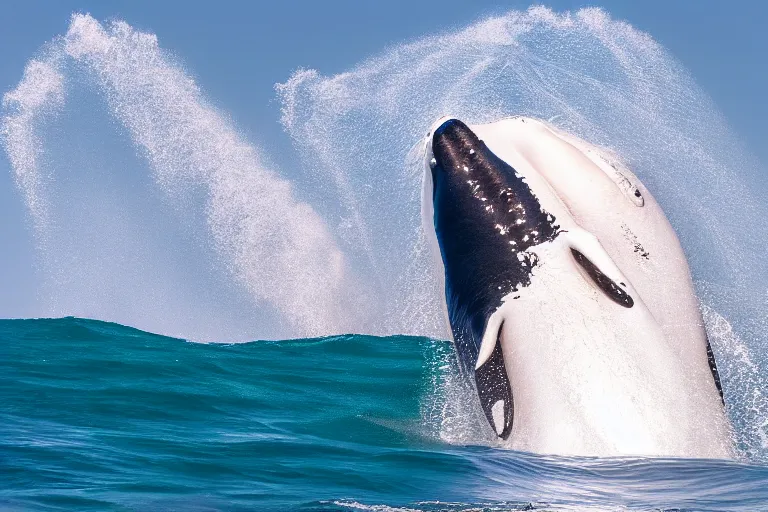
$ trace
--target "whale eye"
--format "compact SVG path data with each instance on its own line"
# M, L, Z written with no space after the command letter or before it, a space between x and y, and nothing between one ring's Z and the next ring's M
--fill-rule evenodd
M626 177L619 173L617 173L620 177L617 183L618 186L624 195L634 204L639 207L644 206L644 200L643 196L638 187L632 184Z

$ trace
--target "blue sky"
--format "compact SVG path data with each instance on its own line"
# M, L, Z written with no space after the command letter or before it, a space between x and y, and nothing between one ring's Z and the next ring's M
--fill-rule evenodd
M196 75L205 90L237 116L239 122L248 126L257 118L270 122L276 117L272 84L285 80L296 67L312 67L327 75L339 72L393 44L459 26L492 14L527 7L531 2L512 1L368 2L353 1L303 2L216 2L214 9L209 2L97 1L20 1L5 2L0 23L0 91L15 86L26 61L52 36L66 32L71 12L89 12L98 19L123 18L135 27L158 34L163 47L173 50ZM768 36L763 27L768 13L768 3L757 1L658 1L606 0L602 2L558 0L543 3L558 11L596 5L652 35L683 63L714 100L746 143L765 161L768 150L761 147L765 137L764 120L768 115L768 102L764 101L763 91L768 90L768 69L764 64L768 48Z
M121 18L137 28L157 34L163 47L176 53L214 102L233 117L239 127L269 152L288 150L288 143L278 124L279 104L275 101L274 84L286 80L297 67L315 68L325 75L340 72L394 44L460 26L495 13L525 8L531 3L518 1L500 2L463 1L417 2L400 1L265 2L39 1L4 1L0 18L0 94L16 86L28 59L49 39L66 31L72 12L89 12L98 19ZM762 162L768 162L766 135L768 72L764 62L768 51L768 34L763 27L768 14L768 4L763 2L665 1L607 0L601 3L559 0L545 3L557 11L595 5L645 31L677 57L712 98L741 139ZM0 153L0 241L4 249L0 257L0 318L25 313L19 305L32 299L33 271L29 257L33 245L21 201L14 187L5 155Z

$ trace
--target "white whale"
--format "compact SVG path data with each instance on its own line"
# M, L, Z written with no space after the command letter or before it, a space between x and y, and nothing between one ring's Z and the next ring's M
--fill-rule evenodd
M663 211L637 177L609 153L534 119L516 116L486 125L468 126L450 117L438 120L427 135L423 206L424 228L434 250L446 294L446 319L466 373L474 374L481 405L492 428L508 448L539 453L598 456L652 456L732 458L731 428L724 409L719 380L683 250Z

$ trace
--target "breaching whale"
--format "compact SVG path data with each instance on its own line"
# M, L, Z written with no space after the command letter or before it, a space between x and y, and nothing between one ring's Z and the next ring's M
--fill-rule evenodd
M637 177L612 154L533 118L513 117L489 124L469 126L454 118L440 118L427 133L422 204L424 228L433 250L445 299L445 317L462 367L474 380L482 410L495 433L511 449L541 453L599 456L656 456L729 458L733 456L730 425L725 412L718 374L682 248L663 211Z

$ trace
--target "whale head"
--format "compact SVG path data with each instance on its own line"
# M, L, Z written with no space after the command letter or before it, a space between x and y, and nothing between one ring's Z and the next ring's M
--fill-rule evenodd
M438 273L444 287L446 316L462 369L473 377L483 412L498 437L508 440L518 422L522 442L514 446L533 451L563 451L546 448L556 438L549 424L531 418L530 411L549 407L566 412L564 421L588 423L561 437L574 436L573 453L603 454L589 445L599 437L617 453L691 454L693 442L670 449L636 442L611 439L607 431L626 438L618 424L633 425L647 412L645 401L655 400L652 385L635 393L617 370L626 354L637 352L648 365L646 373L666 380L669 374L691 372L701 376L702 360L709 380L703 392L691 393L711 407L712 375L717 376L706 339L682 250L661 209L631 173L618 167L591 146L530 118L512 118L487 125L471 126L447 116L434 123L426 137L422 208L424 227L442 271ZM586 389L594 383L604 384L614 379L622 384L613 390L615 410L606 407L611 401ZM556 353L564 346L576 354L559 369L544 354ZM662 444L665 435L651 427L636 432ZM652 300L649 308L642 298L664 296L664 286L675 304ZM680 423L680 416L670 404L669 424ZM680 350L690 351L690 361L679 361ZM716 402L713 416L723 417L721 404ZM668 378L664 395L674 402ZM538 365L536 378L541 382L531 382L531 369ZM671 347L677 336L692 339ZM518 404L528 417L517 420ZM609 417L625 410L621 422ZM607 377L600 374L600 365L607 365ZM681 380L675 384L681 390L688 384Z
M449 119L440 123L431 136L431 157L428 164L432 183L432 201L434 227L445 269L447 293L450 301L455 304L453 315L468 319L469 327L477 338L481 338L487 313L500 305L502 297L529 283L532 269L536 264L535 258L527 249L553 239L560 233L560 227L553 215L546 211L521 175L506 162L493 153L466 124L456 119Z

